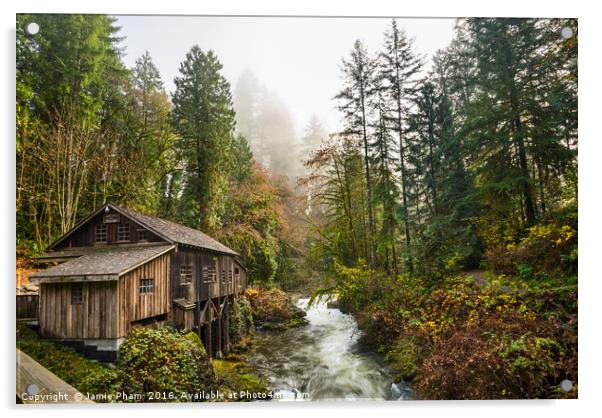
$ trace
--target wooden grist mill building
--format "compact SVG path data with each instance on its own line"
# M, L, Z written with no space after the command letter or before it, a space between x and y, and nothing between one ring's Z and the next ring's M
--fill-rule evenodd
M213 358L229 351L228 333L230 308L233 301L247 286L246 270L239 260L236 252L201 232L175 223L111 204L105 204L52 244L47 252L38 260L59 264L35 274L30 278L38 281L40 291L39 322L40 332L43 337L61 341L93 357L108 361L114 360L122 340L132 327L169 323L177 328L197 332Z

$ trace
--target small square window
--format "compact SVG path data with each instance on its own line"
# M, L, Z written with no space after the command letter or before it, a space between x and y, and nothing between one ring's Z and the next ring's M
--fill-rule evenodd
M190 284L192 281L192 266L190 265L181 265L180 268L180 284Z
M154 292L154 279L150 278L142 278L144 279L140 279L140 284L139 291L140 295L151 294Z
M137 231L138 237L138 241L147 241L147 230L145 229L138 229Z
M95 226L95 242L98 243L106 243L107 241L107 229L106 224L100 224Z
M118 241L129 241L130 239L130 227L128 223L121 223L119 224L118 225Z
M71 303L74 304L82 304L83 302L83 288L82 284L72 284L71 287Z

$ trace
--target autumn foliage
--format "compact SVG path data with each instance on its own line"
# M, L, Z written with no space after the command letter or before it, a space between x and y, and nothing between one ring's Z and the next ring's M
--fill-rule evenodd
M576 397L576 391L565 393L559 389L559 383L565 379L577 382L577 296L575 287L515 291L496 285L477 284L471 276L458 276L449 278L430 288L425 287L423 281L402 275L396 278L385 278L375 274L371 279L369 272L362 268L353 269L340 267L339 271L346 276L340 295L342 303L355 313L363 333L362 341L373 346L383 352L392 370L408 381L413 379L417 397L425 399L494 399Z

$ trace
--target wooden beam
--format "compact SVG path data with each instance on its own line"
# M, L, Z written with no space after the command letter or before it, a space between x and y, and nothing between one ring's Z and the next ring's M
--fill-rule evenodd
M92 401L84 398L78 390L62 380L34 360L26 354L17 349L16 356L16 394L19 401L25 404L46 403L44 404L63 403L95 403Z
M45 277L38 277L39 282L40 284L49 283L63 283L86 282L94 282L113 281L117 281L119 277L118 275L80 275L76 276L67 276Z

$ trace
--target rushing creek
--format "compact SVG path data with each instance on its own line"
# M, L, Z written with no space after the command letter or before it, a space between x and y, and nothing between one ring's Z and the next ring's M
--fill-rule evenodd
M326 301L320 301L307 308L308 299L299 299L298 306L307 311L308 325L282 332L270 331L258 332L257 341L251 352L250 360L262 374L270 379L271 386L283 399L294 400L359 400L368 399L389 400L410 398L411 389L403 383L392 385L392 379L378 354L362 351L357 343L361 334L353 317L334 308L328 308Z

